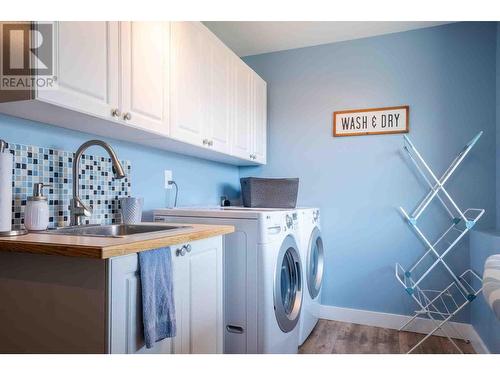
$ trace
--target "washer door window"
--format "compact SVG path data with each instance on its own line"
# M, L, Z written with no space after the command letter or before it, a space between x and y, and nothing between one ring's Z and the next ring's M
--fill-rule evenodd
M274 308L277 321L280 328L283 332L288 332L294 329L298 322L300 314L302 302L302 271L300 263L300 259L296 243L292 236L287 236L283 242L278 255L274 283Z
M312 233L310 239L308 252L307 257L307 281L308 289L311 299L315 299L318 295L320 291L322 283L324 263L324 254L323 243L322 239L321 234L318 228L315 228Z

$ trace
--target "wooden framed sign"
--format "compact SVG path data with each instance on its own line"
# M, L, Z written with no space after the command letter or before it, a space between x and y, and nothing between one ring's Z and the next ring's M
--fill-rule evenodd
M409 133L409 106L397 106L391 107L350 110L334 112L333 119L333 137L384 134Z

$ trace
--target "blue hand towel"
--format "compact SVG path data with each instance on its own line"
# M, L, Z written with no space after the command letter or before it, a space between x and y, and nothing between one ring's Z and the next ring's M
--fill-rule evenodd
M142 294L142 302L144 334L145 342L147 348L152 348L156 342L168 337L174 337L176 333L175 309L173 289L173 274L170 248L162 248L158 249L146 251L138 253L139 260Z

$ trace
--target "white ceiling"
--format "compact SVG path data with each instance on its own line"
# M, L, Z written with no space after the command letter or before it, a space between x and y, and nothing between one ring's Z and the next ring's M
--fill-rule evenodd
M278 51L336 42L392 33L440 25L449 22L378 22L372 21L366 22L358 21L354 22L348 21L311 22L271 21L244 21L240 22L232 21L208 21L203 23L209 28L229 47L240 56L246 56Z

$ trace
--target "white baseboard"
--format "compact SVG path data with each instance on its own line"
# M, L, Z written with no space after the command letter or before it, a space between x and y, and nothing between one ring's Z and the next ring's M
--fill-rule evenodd
M339 307L325 305L321 305L319 313L321 319L333 320L351 323L367 325L384 328L393 329L398 329L411 317L403 315ZM447 329L450 336L456 338L465 338L469 340L477 354L489 354L489 351L484 343L471 324L450 322L454 329ZM435 327L434 324L430 319L418 318L405 329L412 332L428 334ZM439 329L435 334L441 336L445 336Z

